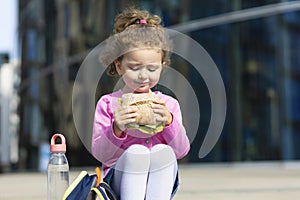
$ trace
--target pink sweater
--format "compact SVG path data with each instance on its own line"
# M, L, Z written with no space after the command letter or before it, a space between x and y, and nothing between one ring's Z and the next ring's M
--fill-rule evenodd
M180 107L178 101L171 97L160 92L156 92L154 93L165 102L167 107L173 116L173 120L171 124L164 128L162 132L152 135L145 134L136 130L126 130L124 136L120 138L116 137L113 131L114 116L113 115L114 111L119 105L118 101L124 93L120 90L119 91L102 96L98 102L96 107L94 119L92 142L92 155L102 163L105 176L106 175L110 167L114 166L118 159L127 148L133 144L142 144L150 149L157 144L166 144L172 147L175 153L177 159L184 157L188 152L190 148L189 140L188 140L185 129L182 123L182 117Z

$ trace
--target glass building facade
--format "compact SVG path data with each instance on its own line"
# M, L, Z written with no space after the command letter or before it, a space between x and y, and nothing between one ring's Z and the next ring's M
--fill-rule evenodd
M221 0L204 1L192 0L141 0L131 2L161 16L165 26L183 32L203 46L216 64L224 82L227 100L227 108L226 119L221 136L212 151L206 157L199 159L198 153L206 133L211 116L211 103L206 84L189 63L174 56L173 64L189 81L198 97L201 118L197 134L191 145L191 150L184 162L220 162L274 160L294 160L300 158L300 93L300 1L292 1L262 0L264 1L242 0L227 1ZM20 134L20 168L37 168L40 157L39 149L41 144L49 141L50 135L57 131L66 134L68 143L70 164L74 166L81 165L98 164L85 149L76 133L71 111L72 90L77 71L88 52L111 34L114 15L129 5L128 1L88 1L74 0L70 1L29 0L20 2L20 37L22 45L22 82L20 90L21 99L20 112L21 121ZM95 98L112 90L114 80L103 76L102 81L110 83L100 88Z

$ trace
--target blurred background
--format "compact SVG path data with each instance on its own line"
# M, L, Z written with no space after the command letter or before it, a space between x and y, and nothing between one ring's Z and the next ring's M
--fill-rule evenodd
M274 0L213 0L209 1L197 0L88 0L1 0L0 67L0 171L45 171L48 162L50 137L57 132L63 133L67 140L67 156L71 167L99 165L98 161L93 158L81 142L75 128L72 113L72 90L77 71L88 52L108 37L112 32L114 16L129 5L135 5L162 16L164 26L185 33L204 47L216 64L222 76L225 86L227 98L227 116L222 134L213 150L204 159L199 159L198 153L209 124L211 115L209 94L205 83L197 71L184 60L174 56L172 66L180 71L188 80L197 94L201 113L197 135L192 144L190 153L182 162L188 163L215 162L233 162L278 160L280 161L300 159L300 6L300 1ZM106 77L94 99L112 90L114 80Z

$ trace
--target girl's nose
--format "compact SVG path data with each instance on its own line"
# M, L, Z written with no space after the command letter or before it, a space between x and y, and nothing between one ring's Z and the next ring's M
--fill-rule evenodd
M144 69L140 71L138 77L139 79L143 80L147 79L147 74L146 69L145 71Z

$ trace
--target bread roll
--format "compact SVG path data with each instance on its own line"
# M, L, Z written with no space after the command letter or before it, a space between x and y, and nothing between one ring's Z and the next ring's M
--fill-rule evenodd
M123 95L121 100L122 104L123 105L136 106L138 109L137 114L138 112L138 116L136 119L136 124L139 125L158 125L156 121L155 113L153 111L151 104L154 103L158 103L163 104L158 96L151 92L152 93L140 93L142 94L136 93L127 93Z

